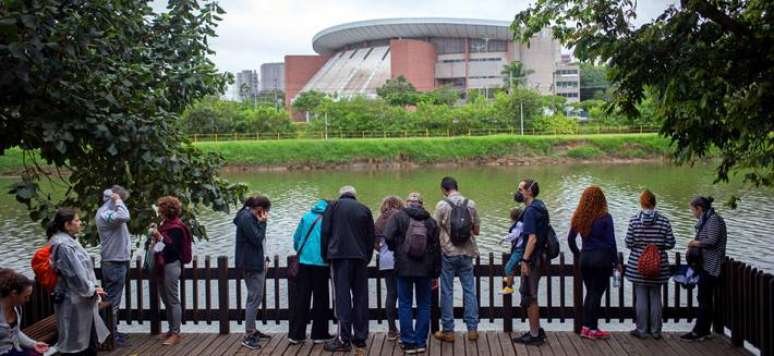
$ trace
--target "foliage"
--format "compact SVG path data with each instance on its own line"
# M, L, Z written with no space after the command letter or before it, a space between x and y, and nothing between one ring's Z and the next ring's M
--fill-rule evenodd
M325 100L326 96L324 93L313 90L303 92L296 96L292 103L293 110L304 112L315 112L320 105Z
M388 79L383 86L377 89L377 95L392 105L414 105L417 103L418 93L414 85L401 75L394 79Z
M603 99L607 99L606 93L610 85L607 76L608 67L604 64L596 65L592 63L580 63L580 100L582 101L590 99L595 99L599 100Z
M559 114L551 116L542 116L535 120L533 126L536 131L551 134L573 134L578 132L579 125L576 119L566 117L562 114Z
M522 87L526 86L527 82L527 78L530 74L534 73L534 70L526 69L521 62L515 61L508 64L504 65L500 75L503 75L504 87L506 89Z
M450 106L455 104L459 101L460 97L460 93L456 89L446 86L442 86L431 91L419 94L418 101L435 105L445 105Z
M205 206L227 212L230 204L236 203L245 189L244 185L232 184L217 175L223 161L217 153L203 153L186 141L177 124L178 115L195 100L222 92L230 77L218 73L208 57L213 54L207 44L223 11L216 3L200 3L193 0L169 0L167 13L154 14L145 0L129 0L121 2L39 0L35 1L5 1L0 9L0 61L3 65L0 83L0 155L12 146L35 152L50 165L70 171L69 177L51 178L52 183L63 185L66 192L62 200L56 201L39 184L51 174L34 162L28 164L20 182L10 191L29 208L31 219L46 222L58 206L80 207L82 219L88 222L100 201L102 190L116 183L127 187L132 193L129 203L133 217L129 230L140 233L155 216L151 207L156 198L170 194L178 196L186 205L186 218L197 236L207 236L204 227L198 224L194 212L196 207ZM85 237L87 242L95 242L95 230L92 224Z
M582 146L580 147L576 147L569 149L566 153L567 157L578 159L589 159L601 156L603 153L601 150L593 146Z
M526 39L547 26L552 28L554 35L574 50L575 56L582 61L608 63L608 78L613 88L612 105L629 117L636 117L644 110L641 106L647 91L651 91L656 113L663 119L661 133L676 143L675 157L682 162L692 162L711 153L714 146L719 150L722 160L717 168L717 181L728 181L728 173L736 169L745 172L745 181L758 185L771 186L774 182L774 81L774 32L770 26L774 21L774 1L682 0L679 7L671 5L658 17L636 29L630 24L635 15L636 2L632 0L538 0L526 10L516 15L512 28L517 38Z
M525 129L529 129L533 121L542 114L542 106L541 97L536 91L525 88L519 87L513 89L510 95L506 93L497 93L495 96L494 105L496 114L501 122L507 125L515 127L521 127L522 117Z

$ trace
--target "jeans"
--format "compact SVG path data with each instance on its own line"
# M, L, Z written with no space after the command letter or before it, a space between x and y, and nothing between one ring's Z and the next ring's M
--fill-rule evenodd
M714 306L714 293L717 286L718 278L711 275L704 271L701 271L698 287L698 293L697 297L698 301L698 313L693 332L700 335L708 334L710 333L713 320Z
M398 312L400 324L400 336L401 340L404 345L413 345L419 347L426 347L426 343L429 331L430 321L431 295L431 277L397 277L398 294L399 304ZM416 292L417 311L416 320L416 324L413 323L412 296L413 292Z
M450 256L442 255L441 284L441 297L440 299L442 326L443 331L454 331L453 300L453 280L455 276L458 276L462 285L463 293L463 300L464 312L463 319L469 331L477 330L479 320L477 299L475 293L474 287L473 258L469 256Z
M398 286L396 278L395 270L384 270L386 286L386 299L385 304L387 324L389 331L397 331L395 320L396 320L396 306L398 299Z
M116 326L118 322L118 313L120 306L126 278L129 267L129 261L102 261L102 280L103 286L107 295L107 301L111 303L113 315L113 325L108 325L109 328L115 336Z
M523 257L524 253L524 248L520 248L513 250L508 261L507 262L505 268L505 276L512 276L514 273L514 268L520 265L520 262Z
M181 323L181 304L179 296L179 283L181 272L181 265L180 260L164 265L164 273L159 285L161 298L165 308L169 325L169 332L179 334Z
M266 274L266 269L262 270L264 271L258 272L253 271L245 272L243 278L247 288L247 296L245 308L245 332L248 334L253 333L256 329L256 318L258 309L262 301Z
M597 330L600 313L601 298L608 289L612 268L608 251L600 250L592 250L590 251L583 251L580 258L581 272L586 292L583 309L583 320L582 325L587 327L592 330Z
M369 330L368 299L368 286L367 261L356 259L334 259L331 264L335 301L335 313L338 320L338 337L341 342L346 343L353 341L357 343L367 341Z
M297 340L304 340L306 337L306 325L310 319L312 322L311 339L315 340L326 339L330 338L328 327L329 293L329 267L300 264L299 272L295 282L294 291L291 299L289 327L288 337ZM314 303L313 304L310 314L310 303Z
M635 312L636 310L636 322L637 330L642 334L650 333L656 335L661 333L662 327L662 315L661 292L663 286L659 284L654 285L650 284L634 284L634 289L636 297Z

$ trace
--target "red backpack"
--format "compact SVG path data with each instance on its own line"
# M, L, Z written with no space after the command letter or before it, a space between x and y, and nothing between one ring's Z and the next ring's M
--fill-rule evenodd
M31 266L34 272L36 281L41 286L49 291L53 291L57 282L57 275L55 269L51 265L50 260L52 249L50 244L47 244L35 251L31 261Z
M661 258L659 248L654 244L648 244L646 247L640 257L638 264L638 271L640 275L647 279L656 279L660 276L661 266Z

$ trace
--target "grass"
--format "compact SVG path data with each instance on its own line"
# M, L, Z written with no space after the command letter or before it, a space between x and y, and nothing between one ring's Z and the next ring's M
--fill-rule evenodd
M318 167L355 162L407 162L422 163L481 160L504 158L523 159L563 159L598 160L644 158L659 158L671 153L670 141L655 134L610 134L604 135L529 136L500 135L473 137L357 139L305 140L203 142L196 144L202 151L220 153L228 165L271 166L309 166ZM0 175L22 171L22 151L13 147L0 156Z

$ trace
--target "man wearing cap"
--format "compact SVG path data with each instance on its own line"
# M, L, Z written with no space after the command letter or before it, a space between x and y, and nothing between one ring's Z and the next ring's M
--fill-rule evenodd
M422 198L419 193L411 192L406 200L407 206L390 218L385 229L385 241L389 249L394 251L395 261L395 272L397 276L399 305L398 312L400 324L400 337L406 354L422 353L426 351L430 322L430 317L432 280L440 275L441 267L441 254L439 238L439 230L436 222L424 208ZM417 312L415 325L414 326L412 308L414 291L416 294Z
M335 314L338 320L338 337L324 346L324 350L330 352L350 352L352 343L359 348L365 348L369 332L368 299L368 282L367 267L373 255L375 240L374 220L369 208L357 201L355 188L351 186L344 186L339 191L340 198L326 208L322 221L322 257L331 267L331 274L334 286Z
M130 247L130 238L127 223L130 219L130 214L124 202L129 196L127 189L117 185L103 191L102 200L103 204L98 210L95 218L97 230L101 245L101 258L102 282L113 311L113 323L110 327L117 345L122 346L126 345L126 336L117 332L118 311L120 306L122 294L131 256Z

